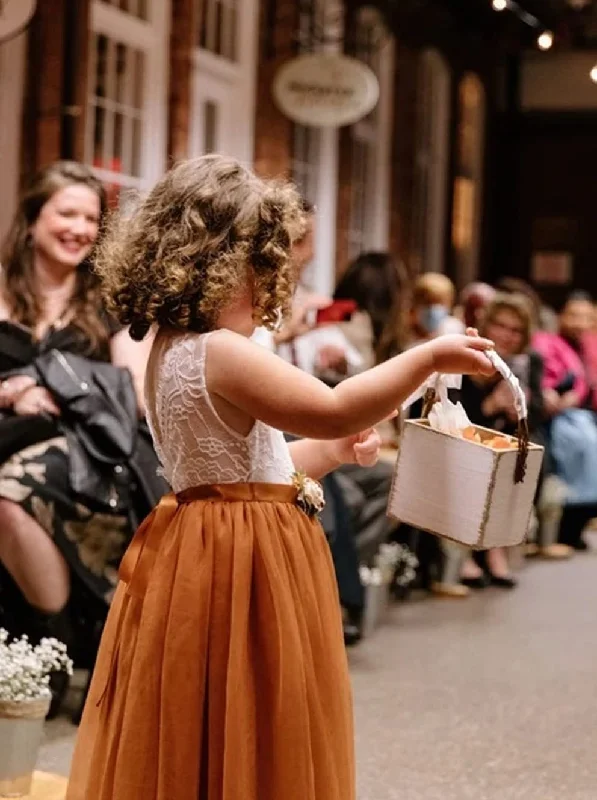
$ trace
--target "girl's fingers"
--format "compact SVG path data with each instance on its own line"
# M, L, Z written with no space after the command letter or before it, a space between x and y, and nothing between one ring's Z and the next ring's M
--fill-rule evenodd
M483 351L496 348L494 342L488 339L475 336L470 336L467 345L469 348Z

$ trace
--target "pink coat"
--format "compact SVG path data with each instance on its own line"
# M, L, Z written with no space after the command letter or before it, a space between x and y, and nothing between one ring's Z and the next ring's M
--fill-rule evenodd
M557 334L540 331L533 336L532 348L541 355L544 361L543 388L556 388L568 374L572 373L575 377L574 390L578 396L581 406L585 403L591 392L592 394L591 405L597 410L597 393L590 388L596 385L592 378L597 375L597 336L588 334L582 344L583 358L573 349L567 341Z

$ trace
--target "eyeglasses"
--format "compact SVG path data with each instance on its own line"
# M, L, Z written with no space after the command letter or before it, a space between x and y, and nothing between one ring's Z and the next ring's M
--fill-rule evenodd
M488 325L499 329L504 332L519 336L524 336L525 331L522 327L518 326L511 326L504 323L498 320L489 321Z

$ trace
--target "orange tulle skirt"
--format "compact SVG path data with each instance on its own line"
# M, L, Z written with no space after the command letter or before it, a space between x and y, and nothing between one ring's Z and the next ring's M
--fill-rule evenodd
M328 545L319 523L306 516L295 504L296 490L288 485L232 484L197 488L166 496L138 530L121 564L120 582L108 617L74 755L67 800L355 800L351 695L337 590Z

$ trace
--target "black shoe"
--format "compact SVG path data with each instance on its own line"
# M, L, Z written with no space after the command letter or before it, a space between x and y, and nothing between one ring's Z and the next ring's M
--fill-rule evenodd
M462 578L460 581L461 584L470 588L479 590L487 588L490 585L491 581L488 576L482 575L475 578Z
M361 640L362 636L360 627L353 623L349 622L344 622L343 624L344 640L345 646L349 647L357 644Z
M582 538L581 538L572 544L573 549L578 552L587 552L590 548L587 542Z
M493 575L489 576L491 585L496 587L508 589L514 589L517 585L517 581L511 577L501 577Z

